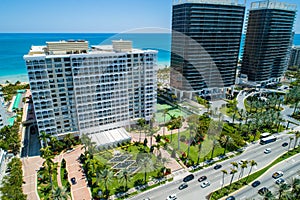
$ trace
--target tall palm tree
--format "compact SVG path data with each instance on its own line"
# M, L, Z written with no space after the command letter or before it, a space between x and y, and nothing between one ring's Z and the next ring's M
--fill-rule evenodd
M224 185L224 181L225 175L229 174L228 173L227 170L221 170L222 174L222 182L221 189L222 189Z
M168 115L169 109L167 108L163 110L164 123L163 130L163 136L165 136L165 124L166 124L165 120L167 113Z
M234 178L234 176L237 172L237 170L233 168L231 168L230 174L232 175L231 178L229 187L230 187Z
M252 159L249 163L250 165L250 169L247 176L246 182L247 182L250 174L251 174L253 166L256 166L257 164L257 162L253 160Z
M177 122L178 120L177 124L179 125L177 125L178 131L178 148L176 149L180 150L180 129L182 126L182 118L183 117L179 116Z
M298 131L296 132L295 133L295 141L293 149L294 148L295 150L297 143L298 145L298 140L300 136L300 132Z
M53 200L66 200L70 199L71 195L70 196L70 192L68 192L66 188L62 186L63 187L59 187L59 186L57 187L52 190Z
M106 196L107 197L109 196L108 185L111 184L113 177L113 172L106 168L98 172L99 173L98 177L102 178L99 180L102 181L104 184Z
M50 135L43 131L41 131L39 137L39 139L43 141L42 145L43 143L43 146L48 146L48 144L47 140L50 139Z
M272 200L276 199L272 192L271 191L267 191L263 193L264 200Z
M198 153L197 158L197 164L199 164L200 158L202 147L202 143L201 141L198 145L198 150L197 155Z
M138 161L138 165L140 168L140 169L144 174L144 181L146 184L147 176L147 172L149 172L153 170L154 169L153 162L150 157L147 156L143 158Z
M138 124L140 134L139 135L139 142L141 142L141 133L142 129L144 129L146 122L147 121L143 118L141 118L137 120L137 126Z
M243 161L241 165L241 171L239 175L239 179L242 178L244 171L244 169L248 167L247 163L249 162L247 161Z
M290 139L289 145L288 148L288 152L290 149L291 144L294 139L293 137L288 138Z
M213 147L212 145L211 159L213 159L213 155L216 147L217 145L217 141L215 140L213 140L213 145L212 143Z
M238 169L238 163L236 162L231 162L231 165L236 169Z
M119 174L119 175L118 177L121 182L123 182L121 181L125 182L125 187L127 191L128 188L128 181L130 181L131 177L128 170L127 169L123 169Z

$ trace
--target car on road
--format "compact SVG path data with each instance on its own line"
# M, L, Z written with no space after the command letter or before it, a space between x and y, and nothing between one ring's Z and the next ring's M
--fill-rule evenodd
M200 176L202 177L198 178L198 182L201 182L207 179L207 177L205 176Z
M235 200L235 197L234 196L230 196L225 199L226 200Z
M223 166L220 164L216 164L214 167L215 170L219 169Z
M261 182L257 180L255 181L251 184L253 186L251 187L256 187L261 184Z
M210 185L210 182L209 181L205 181L203 182L199 185L203 188L204 188Z
M288 142L284 142L282 145L282 147L284 147L288 146Z
M71 182L74 186L77 182L75 177L74 177L71 178Z
M260 188L258 191L258 194L263 195L268 192L269 192L269 189L265 187L262 187L264 188Z
M186 183L184 183L179 186L179 190L180 190L184 189L188 187L188 184Z
M69 153L74 151L76 149L71 148L69 149L65 152Z
M285 183L285 180L282 178L277 179L275 182L278 186L279 185Z
M191 174L187 176L183 179L183 182L187 182L194 179L194 175L192 174Z
M150 200L150 198L148 197L144 199L142 200Z
M176 200L177 198L176 194L172 194L168 196L166 200Z
M271 153L271 148L266 148L264 151L265 154L267 154Z
M283 172L281 171L275 171L277 172L273 173L272 177L275 179L279 178L279 177L283 176Z

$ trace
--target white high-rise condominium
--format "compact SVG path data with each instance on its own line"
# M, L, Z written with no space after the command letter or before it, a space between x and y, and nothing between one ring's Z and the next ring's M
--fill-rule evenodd
M134 123L138 118L144 118L149 121L155 111L156 95L156 77L157 51L133 49L131 41L112 41L113 45L94 46L90 47L87 41L80 40L76 41L70 41L48 42L46 46L32 46L29 54L24 56L26 63L38 127L39 133L43 131L54 136L62 137L66 134L71 133L75 135L86 134L93 136L98 135L94 140L100 145L121 141L128 136L124 129L118 129Z

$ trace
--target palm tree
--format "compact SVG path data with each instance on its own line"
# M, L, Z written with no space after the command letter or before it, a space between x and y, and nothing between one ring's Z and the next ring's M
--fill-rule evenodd
M120 179L118 180L125 182L125 187L127 191L128 188L128 181L130 181L131 177L128 170L127 169L123 169L119 174L118 178Z
M219 143L220 141L220 143L224 148L223 156L224 155L225 155L227 148L227 146L230 140L232 140L230 136L226 135L225 134L222 138L221 136Z
M252 159L249 163L250 165L250 169L247 176L246 182L247 182L250 174L251 174L253 166L256 166L258 164L253 160Z
M198 145L198 151L197 160L197 164L199 164L201 151L202 149L202 143L201 141Z
M244 169L248 167L247 165L248 161L243 161L241 165L241 171L239 175L239 179L242 178L244 171Z
M280 184L277 189L279 190L277 190L278 192L278 197L280 200L282 196L285 191L289 190L290 187L285 183L281 184Z
M275 197L272 193L271 191L267 191L263 193L264 199L265 200L271 200L275 199Z
M45 133L47 132L41 131L39 137L39 139L43 141L43 146L46 145L44 146L48 146L47 141L49 138L50 140L50 135L48 134Z
M70 199L70 191L69 193L65 187L59 187L59 186L55 188L52 191L53 199L56 200L66 200Z
M223 176L222 177L222 184L221 189L222 189L224 185L224 181L225 175L229 174L228 173L227 170L221 170Z
M233 168L232 167L230 173L232 176L230 182L229 188L230 187L234 178L235 173L237 173L237 170Z
M180 129L182 126L182 118L180 115L178 121L177 119L178 123L177 121L178 135L178 150L180 150Z
M165 118L169 111L169 109L165 108L167 109L164 109L163 113L164 121L163 132L163 136L165 136Z
M238 169L238 163L236 162L231 162L232 166L237 169Z
M113 177L113 172L106 168L98 172L99 174L98 173L98 178L100 178L100 182L102 181L104 184L106 193L106 197L108 197L109 196L108 185L111 184Z
M150 157L147 156L143 158L138 161L138 165L140 168L140 169L144 174L144 181L146 184L147 176L147 172L149 172L153 170L154 169L153 162Z
M293 137L288 138L290 139L289 145L288 148L288 152L290 149L291 144L294 139Z
M296 132L295 133L295 141L293 149L294 148L295 150L297 143L298 145L298 140L300 136L300 132L298 131Z
M137 120L137 126L138 124L140 134L139 135L139 142L141 142L141 133L142 129L144 129L146 122L147 121L143 118L141 118Z
M212 143L213 147L212 145L211 159L213 159L213 156L215 148L217 145L217 141L215 140L213 140L213 145Z
M70 149L74 143L75 142L74 137L71 133L68 133L63 139L63 141L66 145L67 149Z

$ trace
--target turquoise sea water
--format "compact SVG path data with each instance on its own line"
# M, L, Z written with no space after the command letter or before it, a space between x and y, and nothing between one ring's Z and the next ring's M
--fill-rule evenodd
M18 80L23 81L28 81L26 69L23 57L29 50L32 45L45 45L45 41L54 41L74 39L83 39L89 41L89 45L110 44L112 40L117 39L132 40L134 48L151 49L155 49L159 51L158 56L158 64L161 66L169 65L170 61L171 35L169 34L149 34L127 33L123 34L105 33L36 33L0 33L0 83L4 83L7 80L14 82ZM300 34L296 34L294 40L294 45L300 45Z

